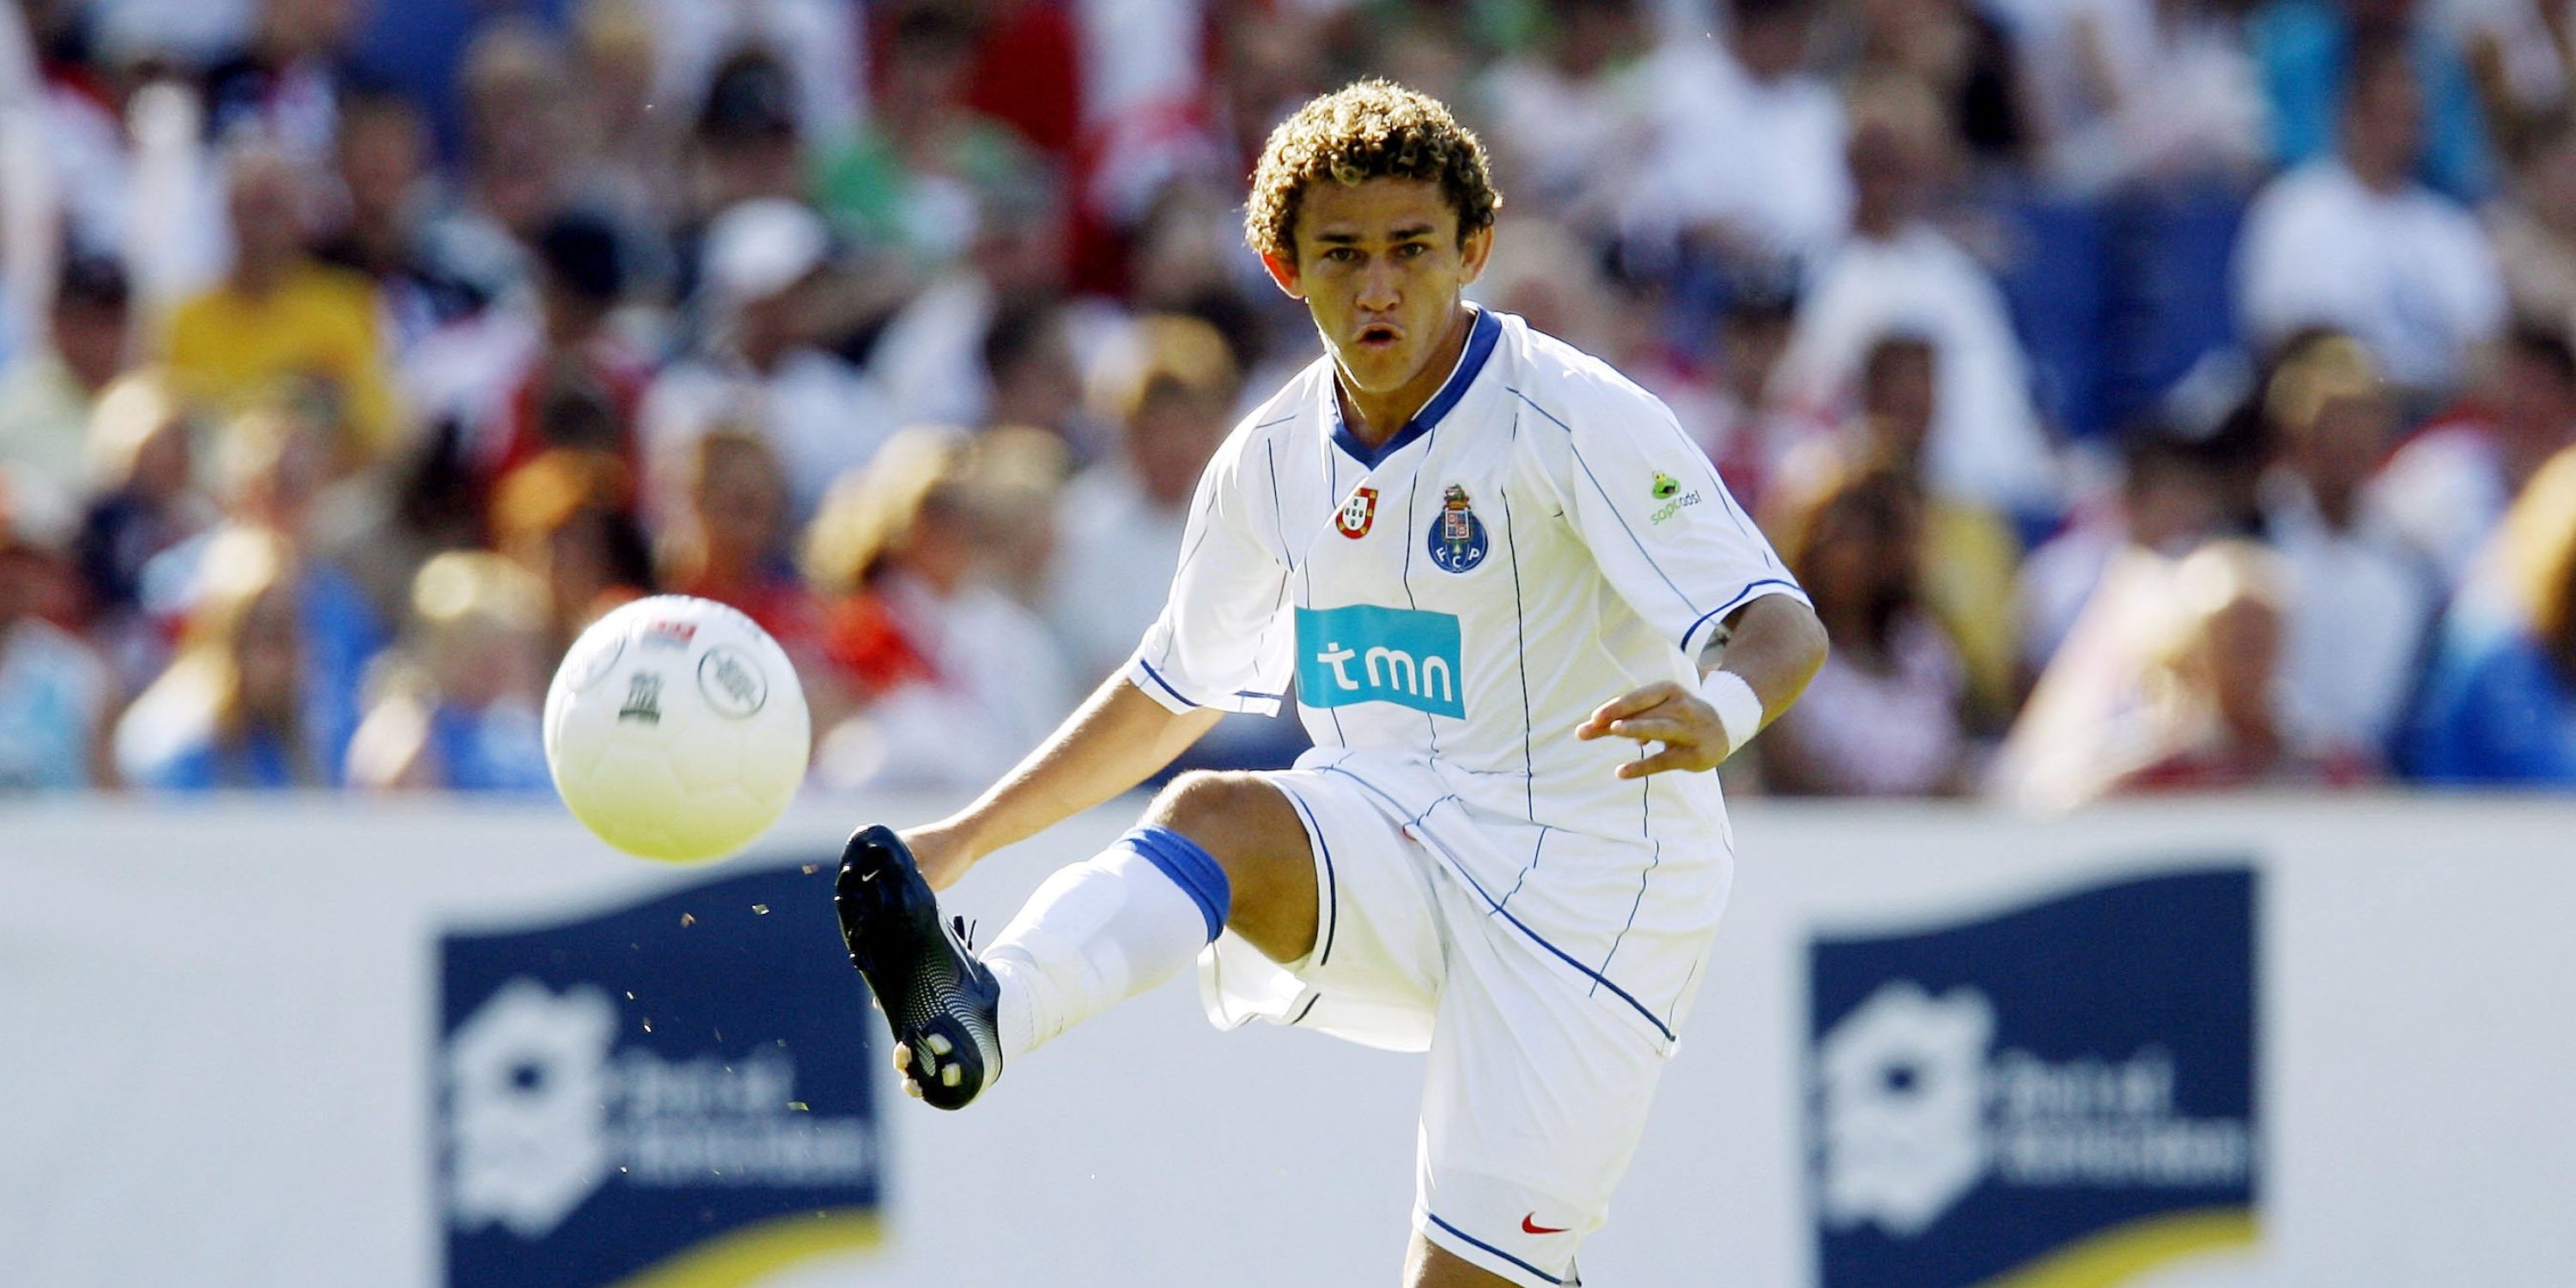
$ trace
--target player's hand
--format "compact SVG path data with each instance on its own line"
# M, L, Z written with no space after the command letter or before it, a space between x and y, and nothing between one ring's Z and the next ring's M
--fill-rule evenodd
M1615 698L1596 709L1576 731L1577 739L1590 740L1608 736L1626 737L1641 743L1662 744L1653 754L1619 765L1615 773L1625 780L1673 770L1694 771L1714 769L1730 751L1729 738L1716 711L1692 691L1677 683L1667 681L1647 685Z
M982 856L966 832L952 821L944 820L901 831L899 835L911 852L922 875L934 891L945 890L956 882Z

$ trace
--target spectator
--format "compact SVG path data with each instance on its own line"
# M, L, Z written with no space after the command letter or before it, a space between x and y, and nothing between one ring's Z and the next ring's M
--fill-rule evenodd
M2576 30L2571 30L2567 8L2550 0L2448 0L2427 5L2427 16L2445 41L2461 51L2473 81L2479 108L2488 126L2487 135L2498 151L2509 156L2536 129L2561 110L2571 85L2569 70L2576 57Z
M1486 69L1475 86L1490 122L1483 134L1501 172L1514 176L1513 199L1517 210L1548 216L1591 236L1611 229L1626 209L1655 130L1633 65L1644 39L1635 0L1548 0L1546 36L1525 51L1509 55Z
M2160 426L2145 425L2127 434L2116 504L2080 507L2070 527L2037 548L2023 561L2017 578L2015 617L2020 626L2019 661L2023 674L2035 678L2055 655L2122 551L2141 551L2167 559L2180 559L2221 529L2221 502L2215 466L2198 446L2181 441Z
M2504 197L2487 208L2487 226L2514 316L2564 332L2576 327L2576 110L2563 110L2536 126L2514 169L2514 181Z
M2267 552L2238 541L2208 544L2175 566L2172 587L2179 613L2146 675L2148 703L2140 712L2131 761L2113 763L2108 792L2127 793L2277 786L2337 786L2354 784L2370 776L2364 762L2348 755L2311 750L2290 732L2278 692L2285 637L2291 629L2286 609L2287 578Z
M788 484L776 455L761 437L719 426L694 443L688 473L689 505L684 522L662 539L660 582L672 592L716 600L744 613L777 640L803 672L820 659L820 609L795 568L788 516Z
M1929 474L1930 444L1942 386L1950 375L1929 338L1896 332L1873 341L1862 362L1860 415L1837 436L1810 441L1783 464L1771 527L1792 542L1803 540L1794 529L1798 515L1820 513L1813 499L1866 467L1885 467L1913 493L1915 531L1904 547L1922 551L1923 564L1913 585L1926 612L1949 634L1965 669L1969 713L1980 726L2000 727L2009 717L2014 695L2013 577L2020 546L2011 528L1990 508L1948 490Z
M114 782L105 750L106 721L117 693L108 669L82 640L38 615L53 587L64 578L59 554L36 543L8 508L5 485L0 487L0 798L24 792L80 789ZM0 486L15 482L12 476L0 473Z
M2217 176L2231 188L2257 174L2267 157L2266 111L2257 73L2228 5L2220 0L2088 0L2068 7L2066 73L2053 96L2055 122L2045 168L2065 190L2080 193L2103 192L2142 182L2158 186Z
M2576 442L2576 355L2560 329L2525 324L2514 327L2494 364L2490 394L2465 415L2451 417L2415 435L2395 454L2371 485L2370 507L2383 514L2414 548L2432 557L2442 570L2447 590L2458 590L2510 504L2549 458Z
M2302 326L2325 326L2348 332L2365 343L2393 380L2413 395L2438 400L2461 382L2469 348L2501 329L2505 298L2495 259L2472 217L2454 201L2420 185L2411 177L2421 138L2421 93L2403 45L2375 40L2353 49L2339 150L2279 177L2263 190L2249 215L2240 252L2241 305L2249 333L2264 345L2274 345Z
M893 401L898 423L988 424L993 422L991 377L984 360L984 344L1005 312L1044 304L1061 293L1064 283L1063 227L1055 206L1056 194L1039 176L1025 174L979 194L975 236L968 255L925 286L891 318L867 360L871 372Z
M2331 336L2306 345L2277 372L2265 396L2265 411L2274 428L2279 455L2260 492L2265 537L2280 556L2281 595L2277 606L2285 618L2279 679L2287 730L2307 749L2338 757L2375 760L2385 757L2412 692L2434 607L2432 569L2386 519L2367 506L2365 484L2387 449L2396 413L2365 350L2349 337Z
M87 489L86 434L96 400L125 366L129 338L129 286L121 267L111 260L77 256L63 265L43 342L24 345L0 371L0 459L7 460L22 515L38 507L68 517Z
M294 583L291 589L307 690L304 727L327 756L320 764L328 775L340 772L340 755L360 716L358 700L367 666L386 642L385 630L369 596L349 572L322 554L316 535L317 507L339 436L321 408L282 401L247 411L230 422L215 458L226 520L211 532L176 545L151 559L141 571L142 608L169 633L179 630L215 589L212 560L230 532L246 530L273 535L285 542Z
M1791 795L1916 796L1958 794L1965 786L1964 672L1958 653L1935 620L1923 610L1918 585L1926 562L1918 495L1911 483L1891 470L1864 468L1828 487L1794 526L1799 543L1783 552L1834 642L1832 653L1796 708L1767 731L1760 756L1761 780L1770 791Z
M825 267L830 235L820 218L799 203L766 197L728 209L711 227L706 241L703 293L716 332L704 352L671 365L656 379L644 403L641 421L651 495L648 510L658 521L679 512L689 443L718 424L735 424L763 437L788 471L794 516L811 516L833 479L866 463L894 424L884 396L870 379L818 344L811 328L814 284Z
M281 154L253 149L235 156L230 198L235 248L233 268L221 284L179 305L167 323L162 345L171 373L196 395L234 412L276 395L282 381L316 380L339 406L352 434L334 474L373 459L394 444L400 432L400 415L389 381L371 283L357 274L319 263L304 250L295 175Z
M443 553L424 563L413 583L405 658L376 687L380 690L350 745L347 778L352 786L376 789L435 789L470 792L541 792L551 787L539 723L552 656L547 650L548 603L545 587L533 574L501 555L476 550Z
M583 0L574 7L571 28L576 69L576 149L584 161L573 180L584 198L601 204L624 227L659 231L679 219L686 210L682 142L677 126L687 118L665 106L657 110L655 86L661 64L652 17L643 0Z
M1008 304L996 313L981 345L982 367L991 392L986 404L986 426L1014 425L1043 429L1072 449L1092 455L1103 443L1085 413L1081 375L1071 349L1067 309L1052 300L1036 299Z
M322 787L334 782L346 739L336 743L315 727L307 707L314 690L298 622L297 575L292 548L282 536L255 528L236 526L211 541L204 558L204 592L190 616L174 660L124 714L113 737L117 766L128 784L152 790L192 792L234 788L273 789Z
M1124 662L1160 610L1177 567L1190 503L1200 474L1227 430L1240 379L1222 336L1202 321L1166 315L1139 319L1126 342L1106 358L1094 377L1094 402L1121 431L1117 453L1083 471L1065 491L1058 508L1059 550L1048 613L1076 677L1088 682L1107 675Z
M89 449L96 489L82 513L75 554L89 627L119 676L121 690L130 691L158 673L168 656L164 639L143 610L143 572L153 559L197 535L217 518L215 508L193 485L199 443L192 408L183 402L164 373L147 368L121 377L101 393L90 419Z
M688 210L695 221L708 221L743 203L767 200L803 201L808 195L809 177L805 141L794 106L794 92L786 66L764 47L735 49L716 69L697 118L690 149Z
M378 310L385 322L387 347L396 360L405 359L432 330L486 303L472 283L452 279L433 264L423 244L426 220L438 192L429 171L431 142L428 124L415 104L394 93L351 94L341 106L337 172L341 208L335 228L316 242L315 255L324 263L364 275L375 283Z
M2282 167L2303 168L2327 156L2337 145L2338 124L2348 134L2366 62L2387 57L2410 69L2410 81L2421 87L2415 129L2424 139L2423 147L2410 149L2399 170L2455 200L2469 203L2483 198L2492 179L2489 140L2474 81L2460 47L2427 14L2435 6L2422 0L2270 0L2252 10L2246 34L2262 75L2270 110L2273 160Z
M1726 48L1702 41L1670 41L1653 56L1651 73L1660 89L1652 153L1624 222L1631 236L1653 241L1683 233L1728 263L1800 262L1830 249L1848 226L1852 190L1844 160L1846 121L1842 101L1829 84L1809 69L1808 45L1816 7L1812 0L1732 0L1734 23Z
M799 136L824 140L845 136L862 124L866 108L860 88L869 82L869 52L864 32L873 8L837 0L739 0L717 5L698 0L644 0L644 17L655 40L653 101L683 118L718 97L728 60L748 48L774 50L782 71L777 84L793 91L781 99Z
M2404 759L2412 774L2432 784L2576 787L2576 451L2563 452L2538 473L2504 520L2499 540L2476 578L2451 608Z
M550 447L592 448L619 453L634 467L642 465L636 425L651 375L647 363L610 325L612 312L626 294L627 276L617 231L603 217L575 209L552 216L532 240L534 292L487 310L469 324L451 327L424 347L412 373L415 396L424 406L460 421L462 458L485 498L496 480Z
M1730 294L1714 333L1719 380L1706 401L1667 398L1687 432L1707 452L1742 505L1759 513L1774 478L1792 451L1824 428L1781 407L1775 378L1795 327L1798 300L1785 282L1748 290L1741 285Z
M250 133L279 146L299 169L318 169L328 162L337 136L340 92L356 78L350 52L360 13L355 0L259 0L253 33L247 46L210 66L203 76L207 138L218 145Z
M820 160L818 190L821 208L844 233L873 253L891 257L916 277L932 276L968 253L977 227L979 194L1028 172L1040 162L1017 132L967 105L968 79L978 33L965 9L916 3L895 18L873 116L865 130Z
M1849 6L1858 43L1853 80L1863 82L1886 76L1916 81L1929 91L1970 161L1980 170L2009 170L2029 163L2044 144L2033 111L2025 99L2024 76L2018 57L1995 18L1968 0L1857 0Z
M1062 492L1073 473L1072 455L1057 432L1034 426L1001 424L974 434L976 490L981 499L981 549L991 586L1029 612L1042 614L1049 600L1049 573L1056 565L1056 517Z
M546 588L548 602L547 655L560 658L587 625L619 605L652 592L655 585L648 544L634 516L633 474L618 456L606 451L560 448L547 450L503 478L495 489L490 518L493 547L539 578Z
M1855 196L1850 236L1821 261L1803 298L1789 351L1782 359L1783 394L1804 413L1829 422L1841 419L1868 348L1882 335L1899 329L1930 337L1937 350L1942 380L1924 467L1928 479L1943 491L2015 514L2054 514L2057 486L2051 448L2028 397L2029 375L1999 292L1987 272L1924 218L1923 211L1946 145L1939 106L1918 84L1880 81L1856 96L1849 156Z
M860 712L823 736L815 769L820 780L835 787L961 787L1000 773L1032 747L1074 703L1061 658L1038 619L984 582L990 574L983 539L995 504L986 470L970 439L954 430L909 429L893 438L869 468L838 485L809 533L805 562L819 590L836 600L827 612L827 651L863 703Z

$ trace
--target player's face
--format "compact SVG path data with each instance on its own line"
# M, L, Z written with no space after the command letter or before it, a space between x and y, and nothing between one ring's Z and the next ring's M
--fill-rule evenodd
M1321 335L1351 387L1368 394L1391 394L1421 375L1440 349L1466 288L1481 273L1492 240L1490 227L1459 239L1457 213L1435 181L1379 178L1352 185L1315 181L1303 191L1294 232L1295 264L1263 257L1282 289L1307 303Z

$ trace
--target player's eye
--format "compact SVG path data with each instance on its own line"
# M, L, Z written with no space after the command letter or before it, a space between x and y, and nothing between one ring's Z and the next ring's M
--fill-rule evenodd
M1325 260L1337 263L1347 263L1355 261L1359 254L1354 248L1338 246L1327 249L1324 255Z
M1402 258L1414 258L1427 251L1427 244L1419 242L1409 242L1397 247L1396 254Z

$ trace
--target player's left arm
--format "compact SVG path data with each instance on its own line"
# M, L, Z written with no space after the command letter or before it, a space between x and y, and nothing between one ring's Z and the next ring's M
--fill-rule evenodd
M1822 665L1829 649L1826 633L1815 613L1802 601L1782 594L1753 599L1726 618L1726 627L1701 656L1702 681L1696 690L1670 680L1642 686L1602 704L1577 730L1577 738L1623 737L1662 746L1651 755L1621 764L1615 772L1622 778L1636 778L1663 771L1713 769L1793 704Z
M1608 699L1576 729L1577 738L1625 737L1655 747L1616 770L1625 779L1666 771L1713 769L1797 700L1826 657L1827 637L1796 579L1726 487L1713 465L1659 401L1624 380L1578 377L1555 384L1559 409L1532 400L1532 444L1598 570L1639 618L1696 664L1699 683L1658 681Z

